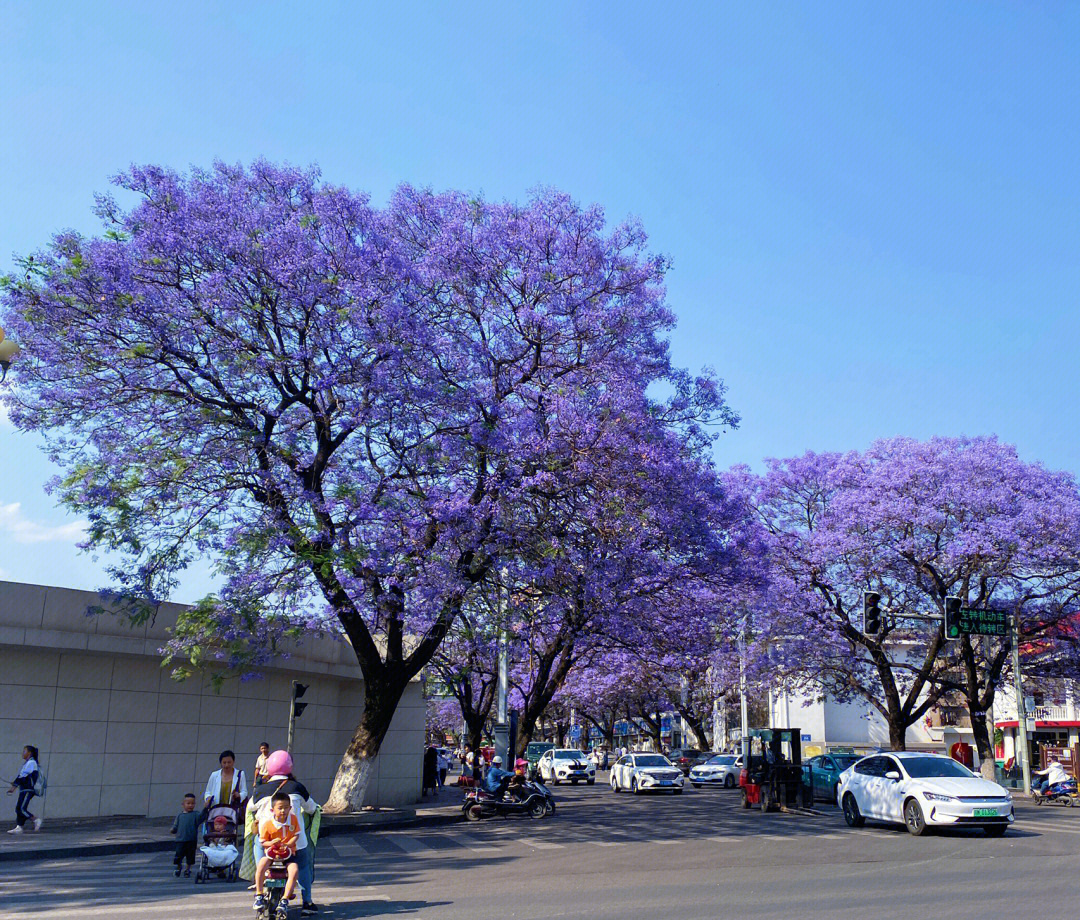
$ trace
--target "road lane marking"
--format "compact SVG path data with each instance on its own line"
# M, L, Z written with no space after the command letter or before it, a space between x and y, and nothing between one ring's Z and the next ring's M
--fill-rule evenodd
M687 841L683 839L661 839L659 840L650 840L646 842L651 845L676 845Z
M596 841L595 845L603 847L615 847L624 845L627 841Z

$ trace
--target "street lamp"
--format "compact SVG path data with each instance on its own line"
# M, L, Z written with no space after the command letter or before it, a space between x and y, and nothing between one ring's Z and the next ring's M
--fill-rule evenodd
M0 383L5 379L12 360L18 352L19 349L15 342L5 337L4 331L0 327Z

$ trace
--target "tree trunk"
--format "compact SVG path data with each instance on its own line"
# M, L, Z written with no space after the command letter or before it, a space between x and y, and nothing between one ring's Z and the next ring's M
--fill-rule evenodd
M522 726L519 722L519 726L516 738L516 749L515 754L517 758L521 758L525 756L525 751L529 743L533 740L534 734L534 725Z
M565 746L565 738L570 724L567 722L555 721L555 727L557 735L557 745L561 748Z
M380 684L365 683L365 701L360 721L347 748L334 780L330 795L323 809L326 814L344 814L357 812L363 807L374 760L378 754L399 702L408 685L408 681L398 684L387 681Z
M890 718L889 721L890 746L893 751L906 751L906 724L902 724L902 720L895 718Z
M709 742L705 731L703 719L688 707L679 706L677 710L682 718L689 726L691 731L695 737L699 750L706 751L710 749Z
M484 721L483 716L468 722L469 730L468 740L471 748L474 752L479 751L482 745Z
M973 712L971 718L972 730L980 762L980 773L985 778L995 782L996 777L994 753L985 714L981 714L978 718Z

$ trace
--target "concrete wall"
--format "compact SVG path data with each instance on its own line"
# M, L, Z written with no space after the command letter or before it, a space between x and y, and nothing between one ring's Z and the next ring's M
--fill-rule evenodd
M101 602L95 593L0 582L0 776L17 773L23 744L39 746L49 781L48 796L35 809L51 817L175 814L182 794L193 790L199 797L222 749L233 749L249 777L261 740L276 748L284 745L292 679L310 685L303 702L310 703L297 724L294 753L298 775L322 801L363 706L363 684L349 646L331 639L309 641L266 669L261 679L227 682L216 694L207 676L177 683L161 665L159 653L180 608L165 604L153 624L133 629L115 614L86 617L87 607ZM367 801L386 808L410 805L419 798L425 717L420 682L413 682L402 701L380 755Z

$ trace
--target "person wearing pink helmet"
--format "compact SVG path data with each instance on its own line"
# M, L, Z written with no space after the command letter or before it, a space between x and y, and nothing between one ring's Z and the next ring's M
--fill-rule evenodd
M319 806L302 783L297 780L293 774L294 766L291 755L286 750L277 750L268 755L265 765L265 777L257 784L252 792L249 807L254 810L256 822L260 825L271 815L273 796L280 793L289 794L294 814L314 814ZM313 900L312 889L314 872L313 849L310 845L301 819L301 832L295 848L298 867L298 877L303 899L300 915L309 916L317 913L318 909ZM260 840L254 840L254 846L256 861L262 858L263 854Z

